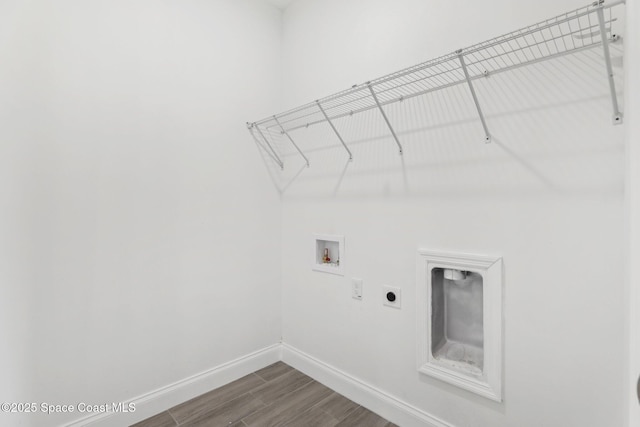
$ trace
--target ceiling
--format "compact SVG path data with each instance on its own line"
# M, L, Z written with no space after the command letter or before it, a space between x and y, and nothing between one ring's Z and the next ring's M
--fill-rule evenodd
M271 4L281 9L285 9L288 5L292 3L295 0L265 0L266 2Z

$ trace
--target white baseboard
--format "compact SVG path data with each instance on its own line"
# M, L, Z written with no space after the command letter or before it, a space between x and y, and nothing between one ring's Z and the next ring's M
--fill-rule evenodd
M125 403L135 403L135 411L126 413L104 413L91 415L65 425L65 427L79 427L83 426L102 427L119 427L135 423L157 414L185 401L235 380L278 361L282 359L281 346L279 343L254 352L200 373L129 400Z
M372 410L387 419L402 427L455 427L450 424L330 365L319 360L287 344L278 343L254 352L195 375L126 401L135 404L135 411L126 413L104 413L87 416L65 425L64 427L119 427L136 423L166 410L178 404L249 374L264 367L281 360L357 403Z
M454 426L399 399L379 389L309 355L287 344L282 344L282 360L288 364L355 402L373 411L396 424L403 427L454 427Z

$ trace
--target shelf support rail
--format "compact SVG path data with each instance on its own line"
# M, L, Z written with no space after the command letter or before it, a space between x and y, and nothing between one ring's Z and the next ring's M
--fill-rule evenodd
M253 125L258 131L258 132L269 148L272 154L272 157L280 167L282 171L284 168L284 166L282 161L277 154L263 133L259 126L255 123Z
M613 124L620 124L623 120L623 116L619 109L614 79L614 75L611 62L609 43L605 24L604 9L604 0L597 0L593 5L597 7L597 13L599 24L606 69L610 91L611 98L613 109L613 119L612 117Z
M257 146L264 151L267 155L273 159L273 161L279 164L277 160L271 152L266 148L264 146L256 136L254 131L253 130L254 124L252 123L247 122L247 127L253 138Z
M375 102L391 133L399 149L399 154L402 155L403 153L403 148L390 122L382 107L374 90L370 82L366 82L367 85Z
M319 100L316 100L316 104L317 104L321 112L325 118L342 144L349 155L349 161L353 161L353 157L351 152L345 143L343 139L328 116L322 106Z
M485 142L487 143L491 142L491 137L478 99L471 79L464 59L463 51L464 50L460 49L455 52L458 56L463 72L471 93L474 102L481 122L485 133Z
M306 162L306 166L309 167L309 161L308 159L297 145L289 134L284 128L281 124L276 116L277 115L273 115L273 118L276 123L280 128L281 129L281 133L285 135L296 149Z

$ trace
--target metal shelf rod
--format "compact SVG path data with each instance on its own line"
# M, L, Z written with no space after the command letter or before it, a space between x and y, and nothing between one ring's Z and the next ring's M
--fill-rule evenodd
M284 165L282 161L277 154L263 133L259 126L254 123L254 125L258 131L258 132L271 151L276 161L279 165L281 169L284 169Z
M606 30L603 6L603 0L600 0L594 4L598 6L597 12L602 42L605 63L613 110L613 123L618 124L622 123L622 115L619 110L618 102L616 92L613 72L610 55L609 42L606 36Z
M480 119L485 132L485 142L487 143L491 141L491 137L478 99L466 65L464 60L464 56L461 49L457 53L469 88L474 102Z
M306 162L306 166L309 167L309 161L308 159L301 150L291 137L287 131L283 128L278 119L274 114L273 118L278 125L281 129L283 134L289 139L292 144L303 158Z
M256 125L247 122L247 126L255 141L257 146L261 149L279 165L278 161L269 150L266 149L260 141L255 135L253 128Z
M369 81L367 85L375 102L391 133L399 149L399 154L402 155L403 153L403 148L386 114L382 108L379 101L377 96Z
M316 100L316 103L320 110L338 138L342 144L349 155L349 161L353 161L353 157L351 152L344 141L340 134L337 130L332 122L329 117L328 117L319 100Z

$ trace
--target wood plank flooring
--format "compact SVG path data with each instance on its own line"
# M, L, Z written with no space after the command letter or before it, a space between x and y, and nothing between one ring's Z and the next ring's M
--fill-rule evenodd
M271 427L280 426L285 427L398 427L383 418L317 382L308 376L281 362L271 365L228 384L199 396L136 424L131 427Z

